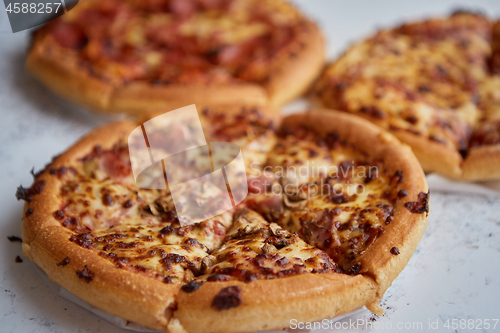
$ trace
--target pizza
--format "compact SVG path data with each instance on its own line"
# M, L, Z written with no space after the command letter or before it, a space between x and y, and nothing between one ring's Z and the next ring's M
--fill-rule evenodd
M290 320L311 321L334 317L364 306L377 313L382 313L378 301L408 262L426 228L429 210L429 193L423 171L413 153L393 136L364 120L344 113L314 111L290 115L278 123L267 118L273 111L260 108L218 106L201 110L200 118L208 142L235 142L241 149L247 170L248 196L239 204L221 214L196 223L184 224L171 203L173 195L169 189L147 189L137 186L131 173L131 160L126 138L138 126L137 122L126 120L106 125L91 132L35 175L30 188L19 187L15 196L26 201L23 216L23 252L53 280L87 302L105 311L150 328L172 332L193 332L201 330L213 332L242 332L284 328L290 324ZM162 138L153 130L147 138L173 144L179 134L174 131L163 131Z
M314 99L322 105L361 116L388 130L402 141L410 144L425 170L460 179L477 180L500 178L500 59L500 23L493 24L487 17L477 13L458 11L449 17L432 19L404 24L393 29L379 31L373 36L352 46L341 56L327 67L315 86Z
M317 26L290 4L281 0L114 0L108 1L88 0L79 3L72 11L40 28L34 33L26 64L27 69L51 89L69 99L107 113L119 112L138 113L148 109L173 109L189 104L222 105L243 103L258 106L267 105L280 106L304 92L323 67L325 49L322 36Z

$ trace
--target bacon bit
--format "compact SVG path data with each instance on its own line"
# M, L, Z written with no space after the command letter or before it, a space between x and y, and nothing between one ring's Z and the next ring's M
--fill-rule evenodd
M45 185L45 180L39 180L41 181L36 181L31 187L26 189L21 186L18 187L16 193L16 199L19 200L23 200L27 202L31 202L34 195L37 195L41 193Z
M107 151L101 153L99 157L99 168L102 170L112 178L115 179L121 179L130 175L131 171L131 165L127 158L125 159L121 157L129 152L126 147L115 147L111 150Z
M166 235L172 234L174 232L174 228L171 227L171 226L167 226L163 228L160 231L160 237L162 238Z
M339 194L335 193L329 196L325 199L332 203L337 204L341 204L348 203L350 200L349 196L345 194L341 193Z
M361 112L373 117L377 118L382 119L386 117L385 113L381 111L381 110L374 106L363 106L358 110Z
M429 211L428 201L429 191L428 193L421 192L418 196L418 202L406 202L404 206L412 213L422 214L423 213L428 213Z
M107 193L105 193L102 197L102 201L103 205L108 206L112 206L114 203L114 201L111 195Z
M16 236L12 235L14 236L7 236L7 239L11 242L22 242L22 239L20 237Z
M55 265L60 266L66 266L68 263L69 265L69 263L71 259L68 257L65 258L60 262Z
M266 244L263 245L261 249L264 254L272 254L277 252L277 250L275 246L266 243Z
M212 303L212 308L218 311L226 310L232 308L238 307L241 303L241 295L242 291L241 287L237 286L231 286L222 289L215 297Z
M66 174L67 174L68 171L66 167L62 166L59 169L55 168L51 168L49 171L50 174L52 175L56 175L59 179Z
M120 248L127 249L134 248L138 246L138 244L137 242L133 242L127 243L119 242L117 246Z
M213 282L217 282L228 281L232 278L228 275L222 274L211 274L207 279L207 281Z
M326 136L324 141L326 145L329 149L335 149L340 143L339 139L340 137L338 133L336 132L328 132Z
M446 144L446 142L442 139L441 139L438 137L434 135L430 135L429 138L431 140L440 144Z
M422 93L430 92L431 90L431 88L429 86L425 85L419 85L418 87L418 91Z
M390 251L391 254L395 255L399 255L400 253L399 249L396 247L392 247Z
M132 207L133 204L131 200L129 198L128 200L124 202L123 207L124 208L128 208Z
M65 216L64 212L60 210L58 210L53 213L54 218L56 218L58 220L62 220Z
M355 264L355 265L350 268L347 272L347 274L352 275L356 275L360 273L361 269L361 265L358 263Z
M134 268L139 271L142 272L146 273L146 272L150 271L147 268L140 265L135 265Z
M189 293L193 292L200 288L203 283L202 281L198 282L192 281L187 284L183 285L181 288L184 292Z
M459 149L459 154L461 155L462 159L466 159L466 158L468 155L468 148L464 147L464 148Z
M91 239L91 235L87 233L81 233L83 234L73 235L71 236L69 240L77 244L82 247L89 249L92 249L94 246L94 244Z
M180 255L173 253L169 253L164 258L160 260L160 263L165 264L167 271L171 269L170 265L173 264L177 264L186 263L188 267L194 267L195 265L191 262L187 260L185 256Z
M34 212L33 208L29 208L26 210L25 217L29 217Z
M17 263L21 263L24 261L19 257L21 256L16 256L15 261Z
M66 227L70 226L71 227L78 226L79 222L77 218L73 217L68 217L63 221L62 225Z
M216 260L215 256L211 255L205 256L202 260L200 271L202 273L206 273L210 267L212 267L216 261Z
M56 24L51 25L51 32L55 39L60 45L64 47L78 50L82 48L88 42L85 35L81 28L76 25L72 23L68 23L63 21L57 21Z
M196 239L190 238L189 237L186 241L186 243L192 246L197 247L201 249L205 248L204 247L203 245L199 243Z
M96 219L100 217L103 213L103 211L101 210L97 209L94 214L94 216Z
M94 273L89 270L89 269L85 267L82 271L76 271L76 275L80 278L85 280L87 283L91 282L94 278Z

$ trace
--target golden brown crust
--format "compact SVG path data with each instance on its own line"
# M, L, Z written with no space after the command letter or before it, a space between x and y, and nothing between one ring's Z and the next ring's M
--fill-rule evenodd
M335 131L345 140L371 157L382 159L390 173L400 169L404 177L400 184L408 193L408 197L398 202L393 220L384 233L359 259L360 268L359 275L329 274L303 274L280 279L254 281L250 283L233 282L204 282L200 288L190 293L181 290L181 284L166 284L140 274L117 268L113 263L100 257L96 252L81 247L69 240L71 231L61 226L52 215L60 203L58 197L60 182L56 177L48 177L51 168L58 167L83 157L97 144L109 149L119 138L125 138L138 125L128 121L109 124L93 131L56 159L37 179L46 181L42 194L34 196L31 202L26 202L25 209L32 208L33 212L23 220L23 251L29 258L47 272L50 278L89 303L128 320L132 320L151 328L182 332L210 331L215 332L236 331L240 332L282 328L290 325L290 320L311 321L343 314L364 305L376 310L375 304L404 267L411 256L426 226L427 214L412 213L403 205L409 201L418 201L419 192L428 192L423 172L409 149L401 145L396 138L364 120L344 113L313 111L308 113L292 115L284 119L283 125L306 125L321 133ZM222 307L214 305L214 299L225 287L239 286L237 298L242 303L234 307ZM93 275L89 282L78 276L77 271L88 269ZM66 257L70 258L68 265L59 265ZM398 248L398 256L393 253L393 247Z
M231 282L204 283L199 289L191 293L180 292L178 296L179 307L169 325L169 330L173 332L243 332L276 329L290 326L290 320L295 319L299 322L319 320L333 317L353 310L372 301L375 297L376 287L371 279L360 275L356 276L351 276L339 274L308 274L273 280L258 280L251 283ZM213 300L222 289L231 286L237 286L241 288L241 304L237 307L219 311L212 306Z

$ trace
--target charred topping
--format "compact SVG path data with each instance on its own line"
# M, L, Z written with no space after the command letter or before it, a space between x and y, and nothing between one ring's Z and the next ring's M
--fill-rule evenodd
M198 282L192 281L187 284L183 285L181 288L184 292L189 293L193 292L200 288L203 283L202 281Z
M429 193L420 192L418 196L418 201L416 202L407 202L403 205L412 213L420 214L429 212L428 199Z
M362 106L359 110L359 112L363 113L376 118L380 119L384 119L386 116L386 115L383 111L378 108L374 106Z
M55 265L60 266L66 266L68 263L69 265L70 259L71 258L67 257L65 258L60 262Z
M361 266L360 263L357 263L351 267L347 272L347 274L351 275L355 275L359 274L361 270Z
M87 268L86 267L81 271L76 271L76 274L79 278L84 279L87 283L91 282L94 278L94 273Z
M37 195L41 193L45 185L45 180L38 180L40 181L35 181L33 185L29 188L24 188L21 186L18 187L16 193L16 199L19 200L23 200L27 202L31 202L34 195Z
M20 237L13 235L11 236L7 236L7 239L11 242L22 242L22 239Z
M392 247L390 251L391 254L395 255L399 255L400 253L399 249L396 247Z
M218 311L226 310L232 308L238 307L241 303L241 295L242 291L241 287L237 286L231 286L222 289L215 297L212 303L212 308Z
M16 256L15 261L17 263L21 263L24 261L19 257L21 256Z

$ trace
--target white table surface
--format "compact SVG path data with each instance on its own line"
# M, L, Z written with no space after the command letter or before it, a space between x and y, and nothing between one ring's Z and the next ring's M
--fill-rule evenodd
M90 129L109 120L65 104L24 73L23 66L29 33L11 34L5 15L2 11L0 18L0 210L0 332L125 332L74 304L57 296L43 281L26 258L22 257L20 244L7 241L7 235L19 235L22 203L15 200L14 193L19 183L28 186L31 182L30 169L39 170L55 155L61 152ZM343 320L348 324L359 320L360 326L353 325L345 332L396 331L398 327L414 327L403 331L436 332L456 331L443 326L448 319L474 319L476 324L485 319L500 319L500 196L436 191L432 193L430 222L425 234L409 264L397 279L381 301L386 315L377 318L365 309ZM296 0L300 7L320 23L328 39L328 54L331 58L344 50L347 45L371 33L378 27L387 27L400 23L405 19L444 14L457 7L478 8L492 16L500 17L500 1L399 1L395 0L371 1ZM495 329L458 329L457 331L500 331L500 322ZM14 259L18 254L25 260L17 264ZM429 329L429 322L439 325L437 329Z

